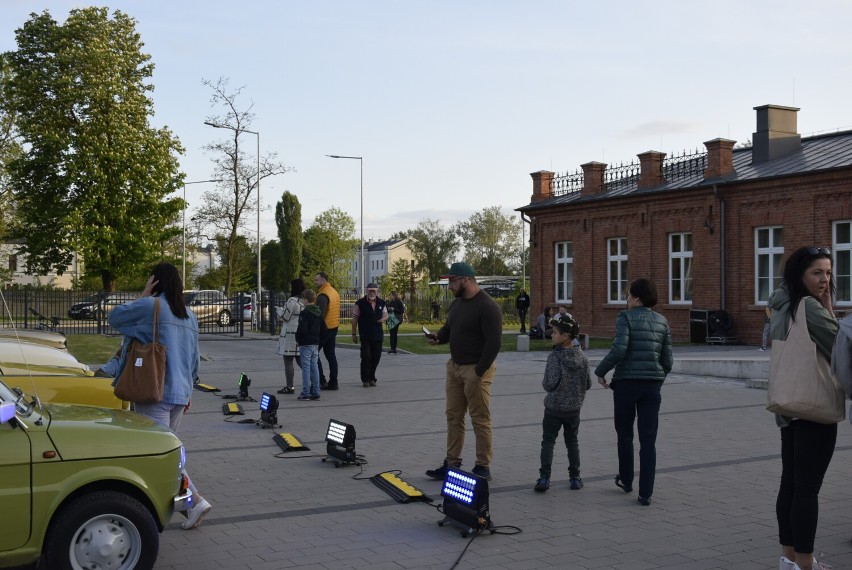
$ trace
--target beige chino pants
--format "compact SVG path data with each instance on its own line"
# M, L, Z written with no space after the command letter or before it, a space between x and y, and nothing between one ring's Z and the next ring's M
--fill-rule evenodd
M476 442L476 465L490 468L492 459L492 430L490 410L490 391L496 368L493 363L481 378L475 374L475 364L459 365L450 360L446 366L447 374L446 389L447 447L446 462L451 466L457 466L461 464L465 435L465 414L469 413L473 426Z

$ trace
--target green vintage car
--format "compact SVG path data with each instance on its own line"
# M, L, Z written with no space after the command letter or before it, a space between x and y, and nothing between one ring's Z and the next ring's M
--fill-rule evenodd
M158 555L159 536L175 511L187 510L192 499L182 470L186 455L181 442L171 431L150 419L129 411L64 404L38 404L19 390L15 391L0 381L0 494L6 516L0 517L0 568L38 564L46 569L105 569L124 570L153 568Z

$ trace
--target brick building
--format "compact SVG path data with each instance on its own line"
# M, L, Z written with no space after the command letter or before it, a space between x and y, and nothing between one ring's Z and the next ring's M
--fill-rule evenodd
M735 141L718 138L704 143L706 152L667 158L663 152L649 151L638 155L638 162L613 168L595 161L581 165L582 172L560 175L547 171L534 172L531 203L518 209L530 226L532 318L546 306L567 305L587 335L604 337L613 335L616 315L626 308L626 287L632 278L649 277L657 284L660 300L656 309L668 318L675 341L743 342L754 345L760 343L766 300L779 282L785 256L802 245L830 246L833 251L838 313L852 311L850 268L852 264L852 130L803 138L797 132L797 108L769 105L756 107L757 128L751 145L734 149Z

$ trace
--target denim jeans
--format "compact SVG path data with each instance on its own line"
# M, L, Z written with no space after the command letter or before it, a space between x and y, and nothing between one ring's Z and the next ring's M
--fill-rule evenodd
M634 466L633 425L636 418L640 447L639 457L640 461L639 496L647 499L652 496L654 487L656 462L656 450L655 445L658 429L658 418L661 401L661 392L662 382L655 381L622 379L613 382L614 422L617 435L617 442L620 480L626 485L631 486L634 478Z
M564 427L563 435L568 454L569 466L569 478L580 478L580 461L578 439L578 433L580 421L579 413L572 417L558 417L545 412L542 424L541 463L539 474L543 477L550 477L555 443L560 430Z
M338 328L327 330L325 334L321 336L320 340L319 349L324 353L329 365L329 371L328 384L331 386L338 386L338 364L335 351ZM319 376L322 382L326 382L326 378L321 361L318 361Z
M300 359L302 374L302 388L301 395L306 396L320 396L320 391L319 384L320 380L318 364L319 356L319 345L304 345L299 347Z
M476 375L475 364L459 365L450 360L446 366L447 375L446 390L446 414L448 427L446 460L448 464L456 466L461 464L465 435L465 414L469 413L474 430L476 445L476 460L475 465L490 468L492 459L492 430L490 410L490 390L496 369L493 363L481 378Z
M837 436L837 424L822 424L800 419L791 421L789 426L781 428L781 441L782 471L781 482L776 501L776 513L779 530L779 541L782 546L793 546L797 553L813 553L818 519L818 495L826 472L832 458Z

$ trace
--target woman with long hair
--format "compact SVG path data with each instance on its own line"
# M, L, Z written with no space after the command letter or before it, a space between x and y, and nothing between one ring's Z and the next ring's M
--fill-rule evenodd
M303 279L298 278L291 281L291 287L290 296L283 307L277 307L276 312L278 317L282 322L278 346L278 354L283 356L286 386L278 390L278 394L294 394L294 362L301 368L299 357L298 345L295 337L298 326L299 316L303 308L300 298L301 293L306 289Z
M399 328L405 317L405 312L406 308L397 291L390 291L391 300L387 302L387 307L388 311L394 314L398 321L395 327L389 329L390 343L390 347L389 354L397 354L398 336Z
M780 427L782 466L781 481L776 500L776 511L782 555L779 567L783 570L808 570L829 568L813 557L818 517L818 497L822 482L833 455L837 434L837 424L823 424L776 414L776 423ZM818 356L830 360L838 327L832 307L835 290L835 284L832 278L831 249L819 247L802 247L793 252L785 263L782 284L769 298L769 306L772 311L770 326L772 340L784 340L794 320L800 303L804 303L808 331L811 339L816 344Z
M640 469L638 502L646 507L650 503L655 481L656 455L655 441L657 437L662 385L673 364L670 330L666 318L651 310L657 303L658 295L654 283L645 277L633 281L628 288L627 310L619 313L616 322L616 333L611 349L595 370L598 381L604 388L611 388L613 392L614 421L617 438L619 473L615 477L615 484L625 492L631 492L634 475L633 425L636 420L640 446ZM605 375L614 368L611 382L607 383Z
M133 410L154 419L177 433L183 414L190 408L193 379L197 377L199 364L198 326L195 314L184 304L183 285L178 269L172 264L163 262L155 265L139 298L126 304L115 307L109 314L109 324L124 335L117 379L126 365L127 347L133 338L145 344L153 342L153 317L155 298L159 298L159 342L166 347L166 366L163 399L155 404L133 403ZM192 507L186 512L187 520L181 525L186 530L196 527L211 509L210 503L201 496L190 480L190 489L193 495Z

